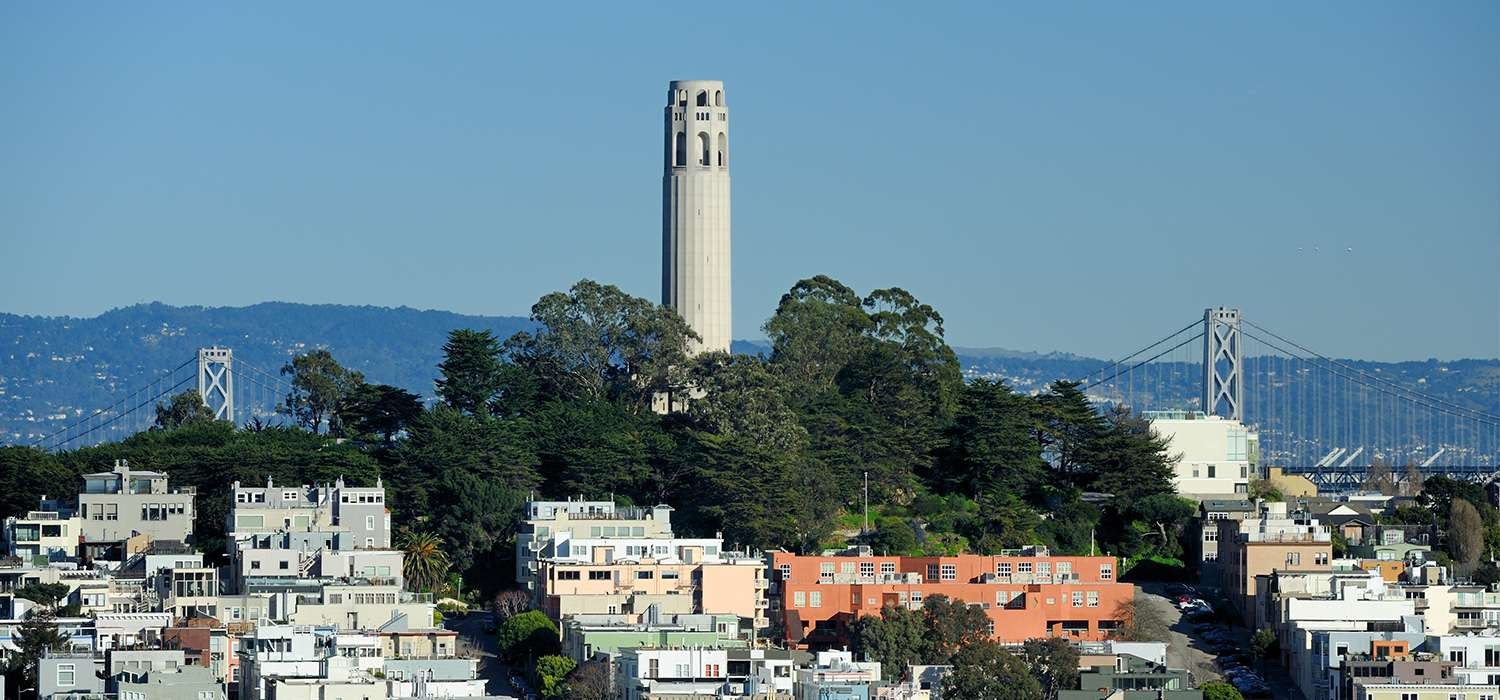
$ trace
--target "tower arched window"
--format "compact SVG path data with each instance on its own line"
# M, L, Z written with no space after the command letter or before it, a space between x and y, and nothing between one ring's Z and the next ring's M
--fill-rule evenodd
M707 90L700 90L696 96L696 106L709 106L708 99L709 99Z
M717 134L717 166L727 166L727 135L722 131Z
M723 94L721 90L715 92L715 106L722 107L723 105Z
M701 154L699 164L705 166L711 165L711 147L709 134L706 132L700 132L698 136Z
M687 106L687 90L679 90L677 96L677 102L679 106Z
M678 131L675 137L673 162L675 166L682 167L686 165L686 132Z

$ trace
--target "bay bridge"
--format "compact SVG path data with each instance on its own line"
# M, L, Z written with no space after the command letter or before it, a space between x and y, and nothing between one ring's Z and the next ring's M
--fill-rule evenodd
M1500 417L1480 399L1462 403L1425 389L1447 372L1435 363L1413 363L1410 373L1327 356L1242 315L1237 308L1211 308L1170 335L1106 365L1080 381L1093 401L1127 405L1136 413L1166 412L1211 414L1241 421L1258 432L1260 471L1279 466L1285 473L1304 475L1324 491L1351 491L1369 483L1372 472L1396 485L1440 474L1468 481L1487 482L1500 472Z
M1445 367L1432 362L1383 365L1331 358L1247 317L1236 308L1210 308L1170 334L1124 357L1102 364L1087 377L1074 377L1095 403L1124 405L1137 413L1210 414L1238 420L1259 432L1259 468L1280 467L1287 473L1304 475L1324 490L1352 490L1368 482L1373 464L1394 483L1441 474L1470 481L1487 481L1500 472L1500 416L1494 412L1495 398L1480 395L1470 387L1440 396L1433 385L1453 382ZM281 371L257 366L225 347L205 347L171 369L156 372L148 382L134 390L116 394L112 404L74 415L69 422L30 443L51 451L122 439L149 427L155 422L155 407L180 391L195 390L217 418L239 425L279 425L291 421L281 410L292 387ZM1465 392L1474 398L1452 398Z

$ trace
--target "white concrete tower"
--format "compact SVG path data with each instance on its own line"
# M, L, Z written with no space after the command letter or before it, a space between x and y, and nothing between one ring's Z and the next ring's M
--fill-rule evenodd
M677 311L702 338L695 351L729 351L731 338L731 229L728 135L728 111L721 81L688 80L671 82L665 114L665 137L663 191L663 304Z

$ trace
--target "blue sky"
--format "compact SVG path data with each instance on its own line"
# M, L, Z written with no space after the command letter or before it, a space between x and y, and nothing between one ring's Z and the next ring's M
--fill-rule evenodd
M266 300L412 306L491 314L524 314L538 296L589 276L655 299L659 289L661 115L669 79L722 78L733 120L735 337L750 338L796 279L825 272L860 290L901 285L941 310L953 343L1121 356L1182 325L1211 305L1239 305L1251 319L1325 353L1377 359L1500 355L1500 2L1435 3L1034 3L1029 6L835 3L599 4L508 3L114 4L6 3L0 11L0 193L0 312L88 315L136 301L236 306Z

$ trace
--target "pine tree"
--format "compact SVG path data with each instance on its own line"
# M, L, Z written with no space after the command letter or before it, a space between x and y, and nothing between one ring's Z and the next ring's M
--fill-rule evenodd
M439 365L440 377L436 382L436 393L451 407L468 414L484 414L489 412L489 404L500 390L502 380L500 343L489 330L456 329L450 333L443 349L445 358Z

